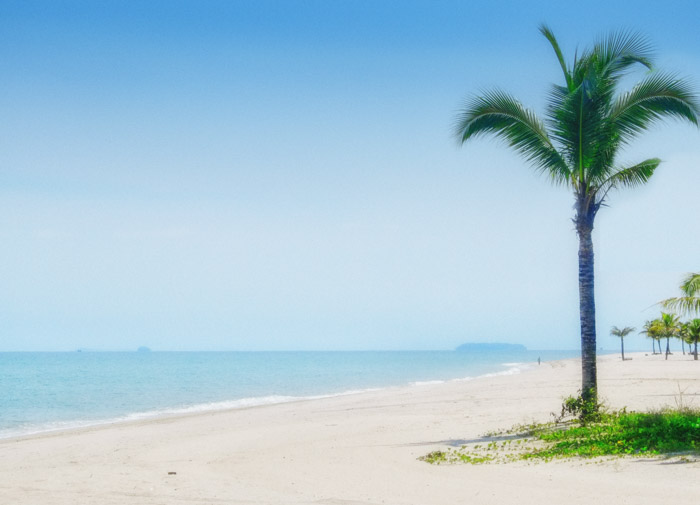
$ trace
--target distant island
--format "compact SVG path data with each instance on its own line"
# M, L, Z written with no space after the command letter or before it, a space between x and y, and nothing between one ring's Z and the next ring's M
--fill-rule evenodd
M145 346L142 346L137 349L137 352L150 352L151 350L151 349Z
M467 351L475 352L492 351L504 352L525 351L528 349L523 345L519 344L499 343L466 343L456 348L456 351L464 352Z

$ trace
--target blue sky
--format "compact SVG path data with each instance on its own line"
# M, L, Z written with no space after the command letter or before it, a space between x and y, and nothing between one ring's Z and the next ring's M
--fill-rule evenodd
M646 34L656 47L658 67L686 75L700 86L699 8L692 2L645 3L587 2L585 10L567 2L392 2L358 1L3 2L0 6L0 241L0 350L132 349L141 345L172 350L353 349L450 349L466 341L518 341L532 348L578 348L577 252L570 193L551 186L496 140L479 140L460 148L450 134L455 114L469 96L497 85L541 112L550 83L560 80L559 68L537 25L546 21L555 32L568 57L612 29L634 29ZM638 326L656 314L655 301L675 294L682 275L699 269L700 133L691 127L668 122L642 137L622 157L631 161L657 155L665 161L647 187L613 196L598 218L595 233L599 343L613 349L618 343L607 335L610 326Z

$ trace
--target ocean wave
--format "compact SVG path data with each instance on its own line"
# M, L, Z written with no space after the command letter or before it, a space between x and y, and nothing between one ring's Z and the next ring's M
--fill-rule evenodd
M414 386L425 386L429 385L442 384L446 382L447 381L441 380L429 380L427 381L418 381L409 383L409 385Z
M272 395L260 397L254 397L190 405L179 407L156 409L148 411L136 412L105 419L88 419L64 421L55 421L37 424L24 425L9 429L0 429L0 440L83 428L96 427L114 424L182 415L231 410L301 401L313 400L345 396L368 392L377 391L384 388L351 389L340 393L306 396L294 396Z
M475 380L476 379L493 377L515 375L520 373L525 370L531 368L531 365L526 364L522 363L504 363L503 366L511 366L506 370L496 372L488 373L476 376L469 376L452 380L455 382L459 382Z
M286 403L298 401L306 401L352 395L388 389L390 387L376 387L374 388L354 389L336 393L305 396L271 395L213 402L135 412L104 419L81 419L66 421L56 421L34 424L27 424L7 429L0 429L0 439L7 439L41 434L108 425L174 416L239 409ZM442 384L448 382L461 382L470 381L475 379L518 374L531 366L523 363L504 363L503 366L510 366L507 370L474 376L470 376L448 380L430 380L409 382L407 386L416 387Z

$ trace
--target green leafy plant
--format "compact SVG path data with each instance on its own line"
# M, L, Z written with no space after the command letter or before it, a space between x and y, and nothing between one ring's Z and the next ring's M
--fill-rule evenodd
M584 397L580 392L578 396L570 396L564 399L561 410L561 414L557 416L553 414L555 418L555 422L560 422L569 416L577 418L582 424L586 424L599 421L606 410L605 405L597 401L597 395L594 394L592 399Z
M541 432L538 436L541 441L548 442L547 447L524 454L523 459L579 456L584 457L625 455L653 455L683 452L697 452L700 448L700 412L685 409L645 413L621 411L602 415L598 422L571 427L565 430L550 430Z
M463 463L476 464L519 461L547 461L557 458L581 458L668 455L682 457L684 461L697 461L700 457L700 409L692 409L681 405L677 408L650 412L606 411L599 406L596 419L582 419L581 413L588 410L580 396L565 399L559 421L551 423L539 423L517 426L508 431L488 434L484 444L467 444L459 448L432 452L418 459L435 464ZM560 422L565 415L577 416L572 420Z

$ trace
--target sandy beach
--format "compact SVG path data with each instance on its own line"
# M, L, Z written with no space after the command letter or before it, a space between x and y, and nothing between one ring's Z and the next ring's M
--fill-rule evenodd
M434 466L417 460L419 456L482 437L487 431L509 427L517 423L548 420L566 395L575 394L580 384L580 364L575 359L535 365L519 374L487 377L474 380L398 388L323 399L120 424L0 441L0 504L328 504L419 504L476 503L480 504L605 503L697 503L698 462L685 463L676 459L617 459L600 462L574 460L539 463ZM700 363L678 353L668 358L635 353L630 361L621 362L618 355L599 356L599 391L608 406L641 410L684 403L700 407Z

